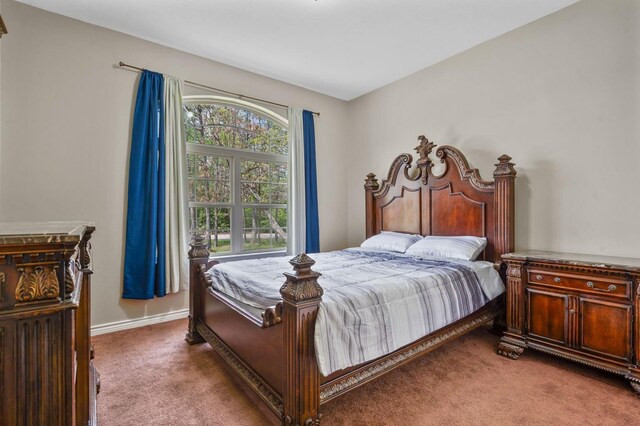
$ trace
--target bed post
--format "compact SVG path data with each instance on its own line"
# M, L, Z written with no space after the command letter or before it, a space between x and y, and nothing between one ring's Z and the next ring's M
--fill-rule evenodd
M190 242L190 249L188 253L189 261L189 306L188 329L186 336L186 340L191 345L204 342L203 338L196 329L197 322L199 321L201 313L201 300L202 296L201 292L203 285L200 278L200 269L201 265L207 265L209 260L209 254L208 245L203 235L194 235Z
M499 163L495 164L496 168L493 174L495 182L495 191L494 195L495 205L495 229L496 234L494 250L494 263L500 267L502 264L502 255L514 251L515 247L515 190L515 180L516 172L510 156L504 154L498 158Z
M365 189L365 198L366 220L366 238L370 237L374 234L375 222L376 218L375 217L374 201L373 192L380 188L377 180L375 174L369 173L366 178L364 187Z
M314 344L315 322L323 291L316 279L322 274L310 270L315 261L303 253L293 258L289 263L293 266L294 273L285 273L286 281L280 290L283 300L283 309L282 314L284 354L283 375L283 409L282 424L289 426L316 426L320 424L319 406L320 402L320 383Z

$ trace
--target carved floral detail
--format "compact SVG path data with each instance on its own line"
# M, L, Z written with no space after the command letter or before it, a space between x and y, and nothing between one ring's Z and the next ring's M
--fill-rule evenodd
M430 154L435 146L437 146L436 144L428 140L424 135L420 135L417 139L421 142L414 149L420 157L420 159L427 158Z
M281 417L283 414L283 406L282 399L250 368L243 363L209 328L198 322L196 326L197 331L227 363L231 368L237 372L240 376L267 404L271 410Z
M522 274L521 267L521 265L517 264L510 264L507 268L506 275L513 278L521 278Z
M261 328L266 328L282 323L282 310L283 306L282 302L278 302L275 306L267 308L262 314L263 323Z
M15 297L18 302L25 302L39 300L55 299L59 294L59 283L56 271L57 265L39 265L37 266L25 266L18 268L20 275L15 292Z
M420 172L422 183L426 185L428 181L428 177L430 174L433 164L429 156L436 144L428 140L424 135L420 135L417 139L421 142L418 146L414 148L420 157L416 162Z

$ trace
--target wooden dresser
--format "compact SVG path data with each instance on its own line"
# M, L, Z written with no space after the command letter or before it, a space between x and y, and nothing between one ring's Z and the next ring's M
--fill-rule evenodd
M91 360L90 322L91 258L89 240L95 228L87 224L75 222L22 223L0 223L0 425L84 425L96 423L95 402L98 379Z
M537 251L526 251L507 254L502 257L507 266L507 329L498 347L498 353L516 360L526 348L531 348L625 376L640 396L640 259L572 254Z

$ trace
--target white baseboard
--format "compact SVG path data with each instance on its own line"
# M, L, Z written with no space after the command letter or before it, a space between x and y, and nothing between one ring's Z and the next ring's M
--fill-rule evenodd
M175 311L167 313L120 321L92 326L91 331L92 336L130 329L150 325L184 318L188 317L188 309L182 309L184 310Z

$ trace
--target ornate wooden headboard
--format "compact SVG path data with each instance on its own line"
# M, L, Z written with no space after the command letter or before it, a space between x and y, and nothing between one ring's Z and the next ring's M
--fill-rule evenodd
M471 169L464 155L456 147L442 146L436 150L436 156L446 165L442 175L434 175L432 171L433 163L428 156L436 145L423 136L418 136L420 143L415 149L420 157L416 162L416 172L410 173L413 159L410 154L402 154L393 161L386 179L379 185L374 173L370 173L365 181L366 201L366 238L385 230L426 235L453 236L468 235L486 237L488 241L487 247L479 259L500 263L502 254L514 251L514 181L516 173L508 155L503 155L498 158L492 181L486 181L481 178L477 169Z

